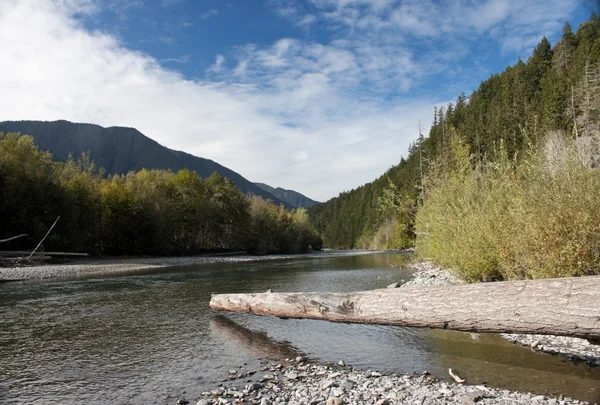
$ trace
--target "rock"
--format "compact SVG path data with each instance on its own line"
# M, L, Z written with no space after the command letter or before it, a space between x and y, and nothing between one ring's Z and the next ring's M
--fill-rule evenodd
M270 405L270 401L265 398L262 398L260 402L260 405Z
M397 282L396 282L394 283L393 283L387 286L386 288L399 288L401 284Z
M337 362L338 366L344 367L345 365L344 361L342 360L341 360Z
M480 391L476 391L472 392L469 392L462 395L461 398L465 404L474 404L480 400L485 398L485 394Z
M295 360L296 362L300 362L304 361L304 358L300 356L296 357Z
M346 390L351 390L354 388L355 384L355 382L351 380L348 379L342 383L342 388L344 388Z
M296 380L298 378L298 374L294 372L290 372L285 374L286 378L290 379L291 380Z
M205 399L200 399L197 403L196 405L209 405L209 401Z
M343 405L343 403L344 403L342 399L337 397L332 397L327 400L326 405Z
M335 381L331 380L324 380L323 382L322 380L321 387L323 389L327 389L335 385Z
M249 392L255 391L260 389L263 388L263 384L259 383L251 383L253 384L249 384L246 388Z
M188 401L184 399L178 399L176 402L177 405L185 405L189 404L189 401Z
M341 397L343 394L343 390L339 388L332 388L331 391L331 395L333 395L335 397Z
M370 376L373 377L377 378L382 377L382 374L378 372L371 372Z
M391 405L391 401L388 399L383 399L379 401L375 404L378 405Z
M531 348L535 348L540 345L540 341L538 340L534 340L530 345Z
M271 289L269 289L265 292L268 293L273 293L273 290Z

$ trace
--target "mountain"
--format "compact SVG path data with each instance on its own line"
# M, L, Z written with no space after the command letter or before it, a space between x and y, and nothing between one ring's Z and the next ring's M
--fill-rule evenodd
M18 132L32 136L37 146L52 153L54 159L58 161L66 161L71 153L75 159L87 151L97 166L105 169L108 174L122 174L143 169L168 169L175 171L186 168L197 172L201 177L206 178L216 172L232 181L245 193L272 200L277 205L282 204L288 208L293 208L292 204L282 200L235 172L211 160L194 156L185 152L172 150L147 137L135 128L119 127L111 127L105 128L94 124L74 123L63 120L49 122L43 121L8 121L0 122L0 132Z
M293 190L287 190L279 187L275 188L263 183L255 183L259 187L273 195L279 199L291 205L296 208L310 208L320 204L320 203L309 198L300 193Z

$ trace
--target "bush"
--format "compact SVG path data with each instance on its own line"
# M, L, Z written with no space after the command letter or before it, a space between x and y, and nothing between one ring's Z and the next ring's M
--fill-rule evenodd
M416 247L418 255L454 269L467 281L481 281L576 276L600 273L600 172L587 166L573 144L555 134L544 142L546 146L520 160L509 158L501 144L494 162L473 164L460 139L453 146L453 158L446 162L438 161L428 177L425 202L418 213L416 222L418 237Z

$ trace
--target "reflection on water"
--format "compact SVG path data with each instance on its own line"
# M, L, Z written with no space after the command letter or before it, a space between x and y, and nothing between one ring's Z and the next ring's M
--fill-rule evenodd
M508 343L493 335L482 335L479 341L473 341L468 333L371 325L344 325L312 320L286 320L242 314L214 314L207 308L211 293L275 291L346 291L379 288L410 276L408 269L399 267L408 257L394 254L378 254L365 256L299 259L286 261L211 265L166 269L135 275L33 284L0 284L0 403L66 404L71 403L173 403L175 397L197 398L203 390L212 389L233 368L241 366L243 370L257 369L261 360L306 355L316 360L336 362L341 359L357 367L370 367L389 372L419 372L426 370L444 377L450 366L469 381L543 393L558 393L599 402L600 370L564 362L558 357L536 353Z

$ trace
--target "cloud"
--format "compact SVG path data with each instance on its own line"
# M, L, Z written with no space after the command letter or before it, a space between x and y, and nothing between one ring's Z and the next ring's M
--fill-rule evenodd
M213 16L215 16L219 14L219 11L216 9L212 9L208 11L202 14L201 14L200 18L203 19L207 19Z
M222 54L218 54L215 59L215 63L209 67L208 71L211 72L217 73L223 70L225 59Z
M510 53L530 42L513 42L513 38L532 38L564 21L571 8L552 0L550 5L510 3L508 8L499 2L471 3L461 0L428 12L417 1L313 0L310 7L299 7L289 16L295 24L307 17L313 27L320 23L332 35L320 40L292 37L279 39L269 44L241 44L233 49L219 51L205 77L192 80L166 67L187 57L160 60L126 47L117 37L105 32L89 30L83 25L81 15L93 15L102 6L91 0L4 0L0 2L0 54L4 56L0 69L0 120L18 119L65 120L134 127L166 146L217 161L250 179L297 190L317 200L324 200L376 178L405 154L409 143L416 138L419 119L427 131L434 105L440 102L440 96L415 93L431 77L448 74L451 65L470 55L471 35L486 35ZM459 15L462 26L453 23Z
M165 63L171 63L184 64L189 62L190 60L190 55L182 55L184 56L173 58L165 58L160 60L160 62Z

